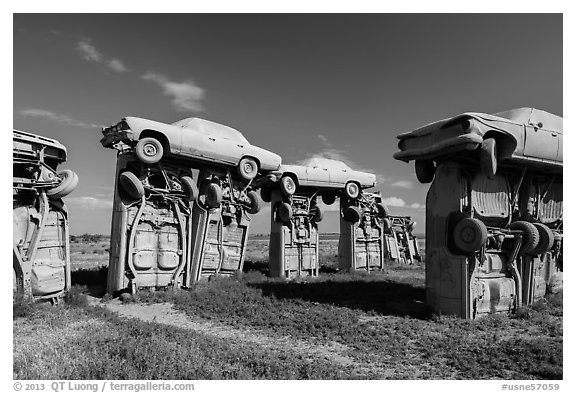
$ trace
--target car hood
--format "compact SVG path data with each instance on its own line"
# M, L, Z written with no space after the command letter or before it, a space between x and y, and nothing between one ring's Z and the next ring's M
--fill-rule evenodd
M505 131L505 124L535 125L541 128L562 133L563 131L563 119L557 115L534 108L519 108L493 114L489 114L477 112L466 112L456 116L431 123L409 132L403 133L397 136L398 139L406 139L426 135L439 129L446 128L453 124L472 118L477 120L481 123ZM503 126L498 126L499 122Z

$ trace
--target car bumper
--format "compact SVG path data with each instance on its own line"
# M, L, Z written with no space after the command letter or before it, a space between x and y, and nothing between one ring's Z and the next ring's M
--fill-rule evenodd
M403 151L397 152L392 156L396 159L407 162L412 160L427 159L433 159L444 155L462 151L473 150L482 142L483 138L477 134L470 133L446 139L431 145L429 143L426 138L413 138L402 140L400 144Z

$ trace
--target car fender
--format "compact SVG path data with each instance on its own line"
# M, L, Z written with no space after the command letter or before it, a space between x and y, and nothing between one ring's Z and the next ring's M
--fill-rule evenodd
M140 139L140 134L144 131L149 130L161 133L166 137L170 146L170 152L175 154L182 152L182 136L183 128L147 119L135 117L127 117L123 119L128 125L133 134L133 139L136 141Z

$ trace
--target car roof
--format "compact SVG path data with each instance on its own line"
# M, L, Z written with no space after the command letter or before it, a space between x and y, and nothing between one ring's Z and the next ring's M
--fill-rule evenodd
M172 124L174 126L185 128L204 133L205 134L221 138L244 143L249 144L249 143L241 133L237 130L228 126L203 119L192 117L180 120Z
M548 112L534 108L528 108L524 107L496 113L493 115L520 123L527 124L537 125L541 122L543 128L551 130L563 131L563 118Z
M311 167L316 167L334 169L340 169L351 170L351 168L342 161L327 158L319 157L312 157L301 161L300 165Z

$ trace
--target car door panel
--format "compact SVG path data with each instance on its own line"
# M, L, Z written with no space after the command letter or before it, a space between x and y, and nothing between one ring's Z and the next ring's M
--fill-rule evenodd
M532 125L525 125L525 144L524 155L530 157L551 161L555 161L558 155L559 137L558 132L552 131Z

